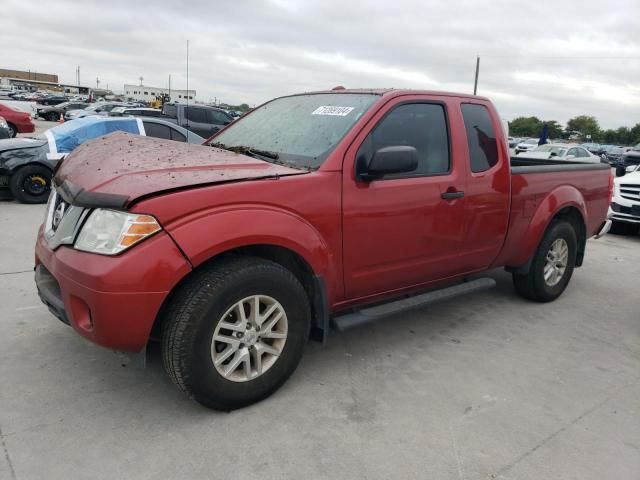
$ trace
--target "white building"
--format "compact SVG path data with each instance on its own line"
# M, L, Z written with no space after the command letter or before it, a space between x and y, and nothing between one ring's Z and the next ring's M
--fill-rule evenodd
M136 85L124 84L124 96L127 98L134 99L140 101L150 101L156 99L154 97L169 93L171 102L186 103L187 99L192 102L195 98L196 94L196 90L179 90L146 86L142 85Z

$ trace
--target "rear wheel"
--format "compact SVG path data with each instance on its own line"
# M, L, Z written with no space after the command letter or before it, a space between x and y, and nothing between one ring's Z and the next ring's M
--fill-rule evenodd
M11 193L14 198L22 203L34 204L35 203L46 203L50 191L52 175L51 171L45 167L40 165L27 165L12 173L9 183Z
M569 282L574 268L577 254L577 240L575 231L572 225L565 221L554 221L548 229L534 255L528 274L513 274L513 281L516 291L525 298L541 302L548 302L554 300L562 294Z
M165 369L176 385L187 394L206 407L222 410L233 410L262 400L279 388L297 367L309 334L310 322L310 308L304 288L292 273L278 264L260 258L246 257L223 259L196 272L177 289L163 317L162 349Z
M11 123L7 122L8 124L8 128L9 138L13 138L16 137L17 133L17 128Z

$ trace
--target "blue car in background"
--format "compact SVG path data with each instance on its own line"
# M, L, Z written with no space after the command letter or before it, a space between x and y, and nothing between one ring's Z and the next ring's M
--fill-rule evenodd
M194 144L203 144L203 138L175 124L156 118L112 117L98 117L94 116L81 118L64 123L48 130L36 137L18 138L0 140L0 198L5 199L13 198L22 203L45 203L48 197L54 170L56 166L62 158L84 142L118 131Z

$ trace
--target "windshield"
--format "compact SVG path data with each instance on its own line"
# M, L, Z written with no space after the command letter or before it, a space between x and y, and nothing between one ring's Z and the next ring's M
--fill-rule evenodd
M346 94L312 94L280 98L266 104L230 126L209 143L213 146L219 146L223 148L244 147L252 150L275 153L282 163L299 168L318 168L355 123L379 97L372 94Z
M523 143L528 144L537 144L539 140L537 139L528 139Z

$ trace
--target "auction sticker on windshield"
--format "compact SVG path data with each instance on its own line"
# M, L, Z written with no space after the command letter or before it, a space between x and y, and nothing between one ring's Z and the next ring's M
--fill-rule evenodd
M321 115L342 116L347 116L355 107L331 106L321 106L312 112L312 115Z

